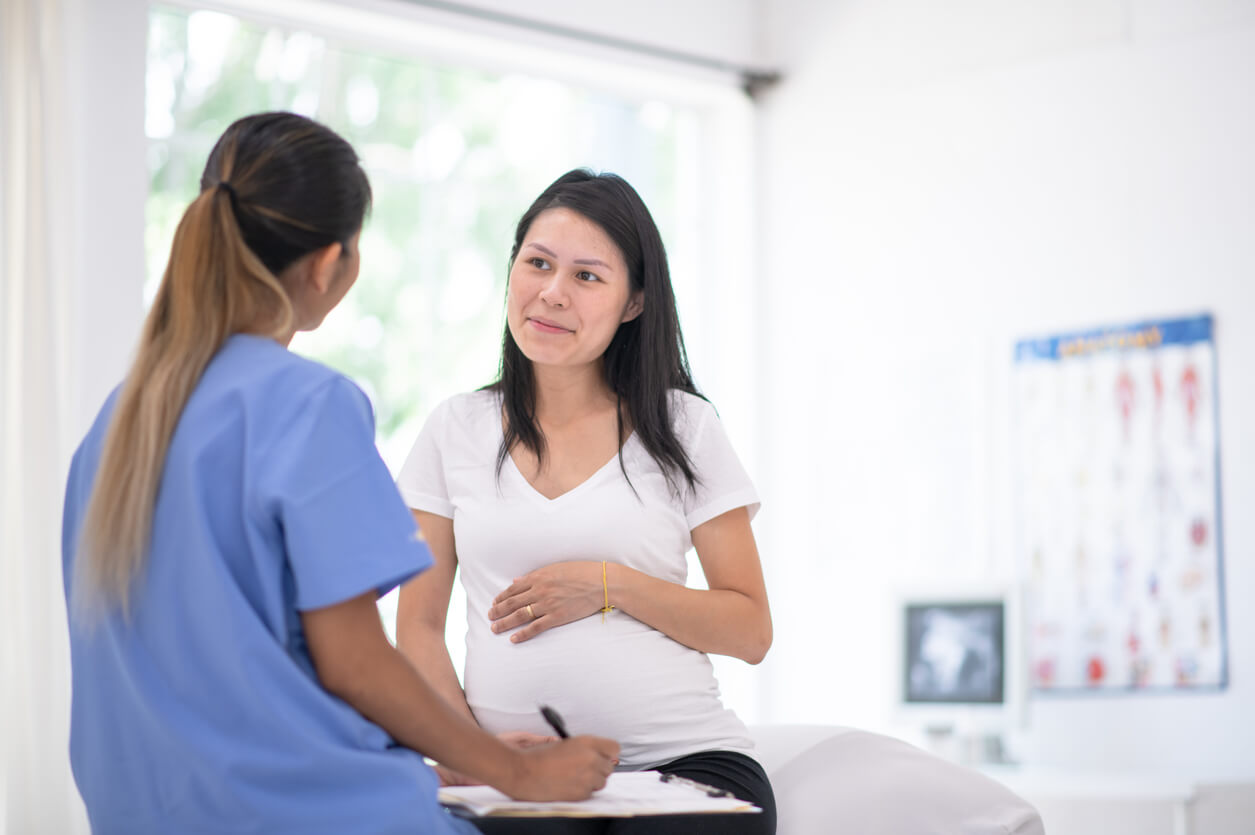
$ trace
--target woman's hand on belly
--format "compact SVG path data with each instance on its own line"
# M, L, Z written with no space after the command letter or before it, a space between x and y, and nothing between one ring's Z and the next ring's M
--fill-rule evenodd
M690 532L708 584L708 589L697 589L651 575L623 564L586 561L559 562L532 572L516 580L496 598L488 616L494 633L516 630L510 637L513 643L523 642L550 628L584 618L613 603L621 613L695 651L735 656L753 665L761 662L772 642L772 627L765 583L746 507L738 507L699 525Z
M568 561L555 563L533 571L516 580L495 598L488 614L493 632L500 633L516 630L509 638L513 643L525 641L551 628L585 618L602 610L605 598L601 562L587 561Z

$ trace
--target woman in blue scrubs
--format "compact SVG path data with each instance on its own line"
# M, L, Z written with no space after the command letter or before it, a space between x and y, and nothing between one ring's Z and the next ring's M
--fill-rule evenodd
M315 329L357 279L359 231L370 201L369 184L350 145L326 127L298 115L270 112L232 123L210 154L197 196L182 219L130 373L107 401L74 457L68 481L63 530L64 577L69 605L73 676L71 762L95 833L451 833L475 830L444 812L436 800L437 777L422 756L524 799L581 799L603 785L619 749L609 740L585 737L522 750L507 746L452 709L386 639L375 605L377 596L429 567L433 560L374 445L372 408L362 392L340 374L286 350L295 331Z

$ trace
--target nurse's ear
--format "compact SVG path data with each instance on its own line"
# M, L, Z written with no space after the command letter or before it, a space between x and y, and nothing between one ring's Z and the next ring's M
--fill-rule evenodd
M311 287L320 295L325 295L331 288L340 272L340 260L343 253L343 245L337 242L312 252L305 257L309 259L308 274L308 281Z
M317 327L342 298L355 279L358 261L356 257L344 257L349 253L342 244L337 242L307 253L284 270L281 281L289 295L296 317L296 330L311 330Z
M337 274L338 263L343 250L343 245L337 242L312 251L301 257L284 270L281 280L292 297L293 302L299 307L307 298L326 295L334 282Z

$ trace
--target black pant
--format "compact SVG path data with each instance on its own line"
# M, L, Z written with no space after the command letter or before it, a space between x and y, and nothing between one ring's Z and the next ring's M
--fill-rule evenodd
M776 811L773 791L765 772L754 759L739 753L724 751L709 751L686 756L656 768L658 772L674 774L729 791L738 798L762 808L761 814L696 814L649 816L630 818L478 818L470 821L487 835L774 835L776 828Z

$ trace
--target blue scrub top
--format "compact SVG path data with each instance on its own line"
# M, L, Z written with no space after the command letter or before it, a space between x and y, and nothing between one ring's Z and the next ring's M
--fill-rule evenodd
M374 589L381 594L431 565L431 557L374 446L374 419L368 399L350 381L324 366L298 357L270 339L235 334L211 361L180 418L169 448L155 507L150 553L132 591L130 622L111 612L89 629L70 608L73 691L70 751L73 771L96 835L151 833L464 833L476 830L446 814L436 801L437 778L418 753L396 745L383 730L319 686L298 612L329 606ZM114 403L115 391L74 456L68 483L63 528L63 563L67 601L72 593L78 536Z

